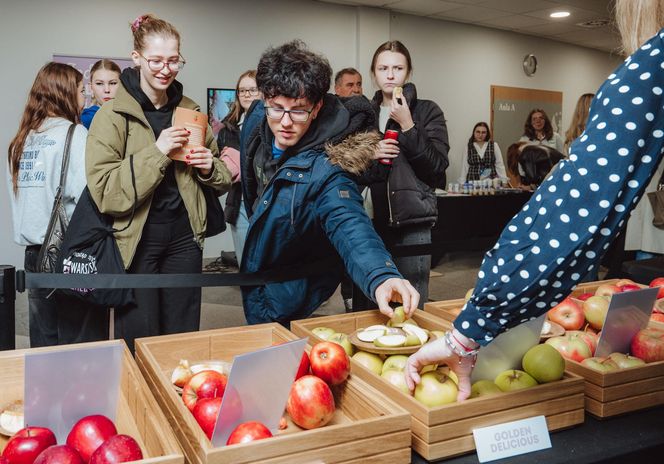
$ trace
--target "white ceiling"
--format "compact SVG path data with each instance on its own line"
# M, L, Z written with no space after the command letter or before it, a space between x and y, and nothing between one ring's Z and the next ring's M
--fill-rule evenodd
M619 47L619 35L612 24L594 28L579 26L583 22L601 19L612 19L613 0L319 0L330 3L359 6L377 7L396 12L476 25L486 27L507 30L582 46L614 53ZM572 14L568 18L554 19L549 17L549 13L561 10L568 11Z

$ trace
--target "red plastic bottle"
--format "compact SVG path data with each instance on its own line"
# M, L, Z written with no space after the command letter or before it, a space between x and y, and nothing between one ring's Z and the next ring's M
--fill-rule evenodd
M397 140L399 132L394 130L386 130L384 134L384 139L388 139ZM392 159L388 158L380 158L379 162L386 165L391 165L392 163Z

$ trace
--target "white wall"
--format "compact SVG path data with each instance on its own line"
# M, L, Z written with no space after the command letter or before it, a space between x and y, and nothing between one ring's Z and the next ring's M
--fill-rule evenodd
M564 127L569 123L569 116L578 95L595 90L618 61L604 53L511 33L405 15L392 15L383 10L336 5L304 0L203 0L115 0L111 2L94 0L24 0L19 2L3 1L0 10L0 37L7 66L0 87L0 145L4 153L16 130L29 88L37 70L55 54L126 56L133 48L128 23L140 13L151 12L172 22L182 34L182 53L189 63L177 78L184 84L186 94L204 106L206 87L233 87L240 72L254 67L261 52L270 44L276 45L293 38L302 38L313 49L325 53L334 69L354 65L364 74L366 95L374 93L367 73L372 53L376 46L390 38L403 40L412 53L415 67L414 80L422 97L434 100L446 111L452 147L457 148L465 143L474 122L489 118L489 85L494 84L564 91ZM0 214L6 218L0 230L0 262L22 267L22 249L13 244L7 188L0 188ZM526 78L521 71L521 60L526 53L535 53L540 61L540 69L534 78ZM232 249L232 241L226 236L208 240L205 256L218 256L219 249ZM458 176L460 162L454 158L448 174L449 179ZM1 162L1 174L6 176L6 162Z

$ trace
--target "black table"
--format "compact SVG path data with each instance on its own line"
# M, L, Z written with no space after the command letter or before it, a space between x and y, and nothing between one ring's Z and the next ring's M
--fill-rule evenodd
M629 464L633 463L644 464L664 462L664 406L632 413L600 421L587 414L584 424L565 430L551 433L552 448L491 462L517 464L534 464L538 463L555 464L575 464L602 463ZM412 456L412 464L422 464L430 462L444 462L450 464L467 464L479 462L476 453L445 460L427 461L413 451Z
M445 253L451 251L470 251L487 250L493 245L506 225L530 198L531 192L521 192L496 195L477 196L461 195L445 195L437 197L438 213L438 220L432 230L432 266L436 265Z

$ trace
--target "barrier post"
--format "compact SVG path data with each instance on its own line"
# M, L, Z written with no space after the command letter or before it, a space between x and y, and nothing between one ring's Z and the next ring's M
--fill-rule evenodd
M2 278L2 283L0 286L0 350L11 350L15 349L15 304L16 298L15 275L15 267L10 265L0 265L0 271Z

